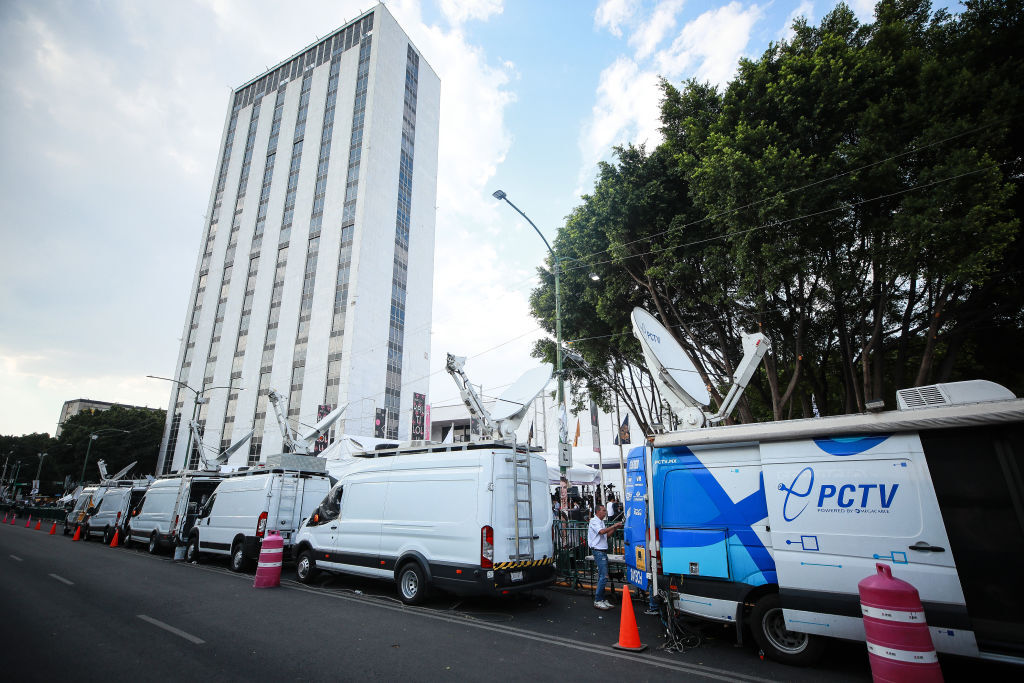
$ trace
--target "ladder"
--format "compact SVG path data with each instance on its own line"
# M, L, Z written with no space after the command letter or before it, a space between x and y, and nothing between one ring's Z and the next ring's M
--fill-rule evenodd
M513 452L511 460L513 473L513 509L515 537L515 553L513 559L520 560L534 560L534 535L532 499L531 456L530 451L520 452L517 446L513 441Z
M277 523L277 526L271 527L282 533L286 531L294 531L296 526L296 503L298 496L300 477L282 476L277 519L272 521Z

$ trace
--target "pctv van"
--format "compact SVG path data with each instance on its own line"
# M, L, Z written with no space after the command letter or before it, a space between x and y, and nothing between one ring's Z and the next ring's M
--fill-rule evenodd
M308 583L318 571L348 573L395 581L402 601L412 604L424 601L432 586L458 594L501 594L549 585L554 580L553 545L546 465L541 456L500 444L481 442L458 445L429 445L378 451L343 476L299 530L295 542L297 580Z
M900 390L896 411L680 431L656 436L650 454L660 587L670 586L674 608L686 614L739 625L747 622L757 643L775 660L808 664L821 652L823 636L864 640L857 584L884 563L919 591L936 651L1024 663L1024 595L1019 584L1024 559L1024 402L992 382L972 381ZM645 541L643 521L627 530L627 558ZM642 476L643 451L631 453L630 476Z
M150 553L157 553L161 547L178 545L179 539L187 538L200 510L204 506L223 477L218 471L193 471L179 475L166 475L155 480L150 486L138 507L133 508L125 535L126 544L132 541L145 542Z

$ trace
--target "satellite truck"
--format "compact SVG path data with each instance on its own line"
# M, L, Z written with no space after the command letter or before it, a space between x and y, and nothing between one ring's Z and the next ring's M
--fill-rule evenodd
M198 521L212 528L210 502L222 481L235 477L287 473L292 480L304 473L324 474L325 468L321 459L308 455L310 446L344 413L345 405L335 409L301 437L288 425L280 404L281 396L272 389L268 397L273 405L286 443L292 452L268 456L259 468L226 469L228 459L252 437L252 430L214 458L206 458L198 423L193 420L190 425L202 465L201 469L160 476L152 483L138 507L132 510L126 536L127 542L144 541L152 554L167 546L175 548L175 558L184 559ZM282 523L297 526L291 499L298 495L301 510L302 487L289 485L273 487L262 498L253 495L250 502L224 514L237 519L224 522L229 529L233 523L241 528L243 522L253 517L250 523L222 549L223 539L212 540L210 546L193 546L191 560L198 560L198 551L231 555L231 567L239 572L256 556L269 522L271 530ZM217 536L223 529L207 533Z
M534 398L544 389L553 374L548 364L530 371L509 387L488 411L464 372L465 359L448 355L447 366L472 416L481 421L487 440L457 444L416 441L405 444L378 444L375 450L357 453L332 489L300 529L296 538L296 578L308 583L321 571L361 575L395 582L402 602L420 604L435 587L460 595L484 594L499 595L545 586L554 581L554 554L546 463L541 456L516 443L515 434Z
M827 637L864 641L857 582L876 573L877 562L918 589L936 651L1024 664L1024 603L1019 578L1024 559L1024 402L999 384L976 380L903 389L897 395L898 409L818 418L705 428L722 420L741 395L767 345L759 334L744 337L744 356L722 411L707 415L708 393L690 360L664 327L639 307L632 314L633 327L657 386L683 427L653 436L648 446L631 450L628 471L626 555L630 580L644 586L649 580L672 612L735 625L741 643L745 624L766 656L785 663L810 664L822 654ZM645 545L653 537L654 573Z

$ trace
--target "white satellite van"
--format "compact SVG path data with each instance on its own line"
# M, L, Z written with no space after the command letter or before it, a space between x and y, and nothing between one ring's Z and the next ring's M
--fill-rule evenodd
M179 538L187 538L201 507L205 505L224 476L217 471L193 471L180 475L166 475L155 480L150 486L138 507L132 510L124 542L138 541L147 543L148 551L156 554L161 547L177 545Z
M258 558L262 541L267 531L276 530L282 535L286 555L290 552L294 534L303 520L309 517L331 488L330 479L325 472L323 459L304 455L280 455L269 458L266 466L227 475L219 484L204 508L200 510L196 522L187 536L186 561L198 562L202 553L229 556L232 571L243 571L250 562Z
M296 572L299 581L308 582L321 570L395 580L402 600L412 605L423 601L432 586L458 594L502 594L545 586L554 580L553 545L546 465L542 456L500 444L483 442L467 444L423 445L377 451L343 476L295 536Z
M105 487L94 497L90 515L86 519L82 527L83 539L87 540L93 535L101 535L105 544L110 544L116 531L120 533L120 537L124 537L123 526L127 521L130 510L140 502L148 487L148 483L143 481L134 482L129 480Z

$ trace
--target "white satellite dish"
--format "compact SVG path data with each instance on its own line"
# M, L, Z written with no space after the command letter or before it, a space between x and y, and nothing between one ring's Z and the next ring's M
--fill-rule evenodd
M551 364L544 364L526 372L501 394L490 412L491 419L500 424L501 432L506 435L513 433L527 413L529 407L536 398L545 388L552 378L553 370Z
M633 333L640 341L645 360L655 382L670 408L680 420L684 429L701 427L708 423L719 423L726 419L734 409L768 348L767 338L761 333L742 334L743 355L733 375L732 384L717 413L706 413L701 407L710 404L710 395L695 367L682 348L661 323L643 309L638 307L632 311Z
M635 336L639 339L649 367L654 375L687 407L707 406L710 402L710 395L696 368L680 345L676 342L667 329L644 309L638 307L633 309L632 318Z

